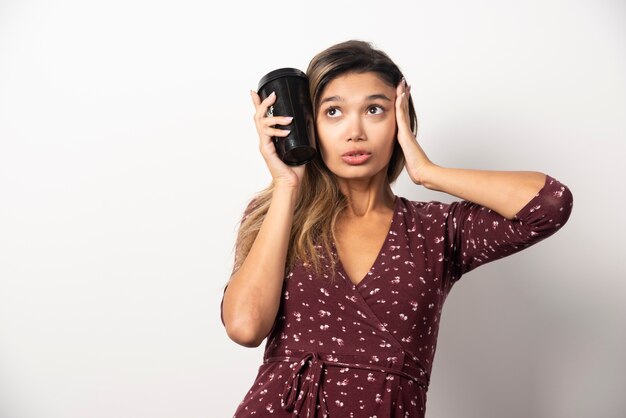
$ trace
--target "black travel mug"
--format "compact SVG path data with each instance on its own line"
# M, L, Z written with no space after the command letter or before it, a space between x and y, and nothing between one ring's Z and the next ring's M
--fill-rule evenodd
M295 68L280 68L266 74L259 82L258 93L262 101L274 91L277 97L275 103L267 110L267 116L289 116L294 117L289 125L274 125L275 128L292 131L285 137L273 137L273 142L279 157L285 164L293 166L302 165L314 158L316 151L314 121L308 81L305 73Z

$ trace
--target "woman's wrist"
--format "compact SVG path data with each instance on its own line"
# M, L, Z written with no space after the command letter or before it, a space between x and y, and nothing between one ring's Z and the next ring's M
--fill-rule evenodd
M413 170L411 177L416 185L420 185L428 189L431 189L433 176L436 176L436 170L442 168L437 165L429 161L427 161L417 168Z
M428 172L432 166L436 166L430 160L414 136L411 136L410 139L406 138L402 141L398 138L404 154L406 169L411 179L415 184L425 186L428 181Z
M277 182L274 186L273 194L273 198L288 199L295 207L296 200L299 193L299 185L295 186L295 185Z
M435 190L439 191L440 189L437 188L437 177L440 176L444 168L434 163L427 161L418 171L417 177L419 180L419 184L426 188L430 190Z

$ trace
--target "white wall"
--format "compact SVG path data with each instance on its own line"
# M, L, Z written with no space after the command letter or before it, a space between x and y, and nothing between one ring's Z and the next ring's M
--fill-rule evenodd
M249 197L271 180L259 152L248 92L265 72L285 65L305 69L312 56L333 43L353 38L372 41L397 61L411 85L420 124L419 142L434 162L449 167L543 171L566 183L574 193L574 209L568 224L556 235L523 252L470 272L459 282L446 302L429 395L427 417L548 418L625 417L623 390L626 385L626 271L623 251L626 112L626 4L621 0L544 1L393 1L239 2L110 0L105 2L4 0L0 2L0 418L193 418L230 416L253 380L263 350L241 348L227 338L219 319L221 291L230 271L237 222ZM396 193L411 199L452 201L453 197L411 185L405 173L394 187Z

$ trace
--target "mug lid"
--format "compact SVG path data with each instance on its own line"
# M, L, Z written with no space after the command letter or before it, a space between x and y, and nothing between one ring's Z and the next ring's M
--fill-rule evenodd
M259 82L258 87L258 91L266 84L276 79L284 77L298 77L307 78L306 74L302 71L298 69L294 68L285 68L280 68L272 71L263 76Z

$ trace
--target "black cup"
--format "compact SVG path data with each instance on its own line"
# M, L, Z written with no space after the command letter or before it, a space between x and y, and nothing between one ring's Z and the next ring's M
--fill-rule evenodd
M290 125L276 125L275 128L288 130L292 131L285 137L272 137L279 157L287 165L295 166L304 164L314 158L316 150L313 111L310 97L308 79L305 73L295 68L281 68L270 72L261 78L258 87L258 93L262 100L268 97L272 92L276 93L277 98L275 102L268 110L268 116L289 116L294 117Z

